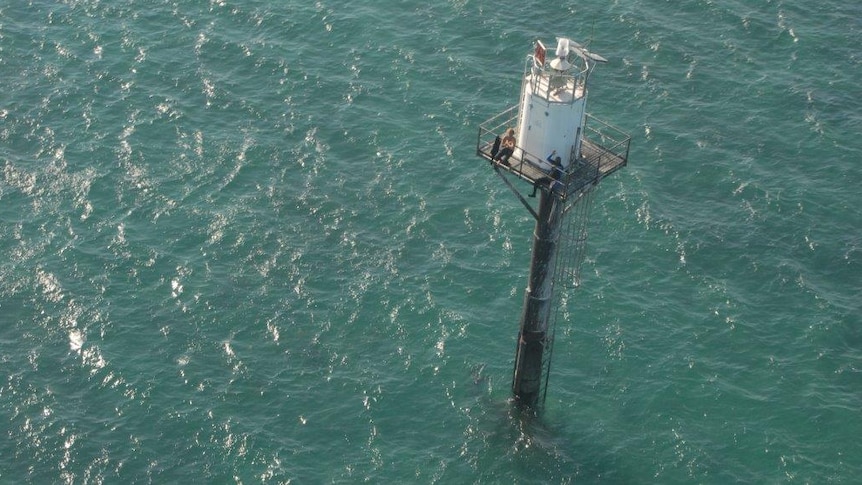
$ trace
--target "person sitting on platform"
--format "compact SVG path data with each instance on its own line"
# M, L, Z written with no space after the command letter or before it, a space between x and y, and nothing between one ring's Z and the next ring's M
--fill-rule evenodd
M512 155L514 151L516 141L513 128L508 128L505 133L501 141L500 149L494 159L500 161L502 164L509 165L509 159Z
M541 177L534 182L533 187L533 191L528 197L535 197L537 189L541 185L547 185L549 190L552 191L557 188L562 186L561 180L563 173L563 168L560 156L553 157L557 152L554 150L546 159L551 165L549 177Z

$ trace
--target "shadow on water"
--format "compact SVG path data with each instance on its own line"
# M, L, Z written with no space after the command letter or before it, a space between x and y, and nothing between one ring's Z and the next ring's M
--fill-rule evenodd
M546 409L538 411L519 405L509 394L508 384L504 389L494 389L491 377L485 373L485 364L478 364L471 371L474 405L469 413L472 431L461 448L468 450L468 460L476 475L475 482L492 481L503 481L515 483L612 483L617 484L640 483L633 471L627 469L623 457L618 456L612 443L606 443L596 434L595 427L558 409Z

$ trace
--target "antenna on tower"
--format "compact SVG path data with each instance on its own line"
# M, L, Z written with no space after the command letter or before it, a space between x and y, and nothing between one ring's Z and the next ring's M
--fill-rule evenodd
M519 102L479 125L477 155L487 161L516 197L536 220L530 270L519 331L512 386L515 400L530 408L537 408L545 402L556 319L552 317L556 294L580 285L579 271L586 245L586 229L593 189L606 177L627 164L631 136L589 115L586 108L589 75L598 63L606 63L607 59L568 38L558 38L554 57L548 61L545 44L537 40L534 50L526 58ZM532 194L524 196L519 187L532 188ZM541 192L536 204L527 200Z

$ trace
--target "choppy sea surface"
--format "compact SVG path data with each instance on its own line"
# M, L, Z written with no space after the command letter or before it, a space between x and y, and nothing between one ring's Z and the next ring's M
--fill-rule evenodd
M0 3L0 483L855 483L862 474L862 141L862 6L841 0L647 2L643 0L536 2L450 0L353 2L35 0ZM475 152L478 124L517 102L524 59L538 38L553 46L555 36L569 36L610 60L593 73L588 111L633 135L628 167L602 182L595 194L581 286L563 299L566 318L558 322L546 409L536 418L517 411L509 401L513 357L528 270L533 219Z

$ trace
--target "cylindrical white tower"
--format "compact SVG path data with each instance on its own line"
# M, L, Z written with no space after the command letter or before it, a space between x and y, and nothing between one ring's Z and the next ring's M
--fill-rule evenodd
M572 154L577 153L584 124L587 93L587 79L591 66L586 57L579 54L571 41L562 37L558 42L555 58L546 63L544 46L538 41L536 51L528 60L522 85L518 119L517 146L522 150L521 157L544 164L548 155L555 150L566 168L572 161Z

